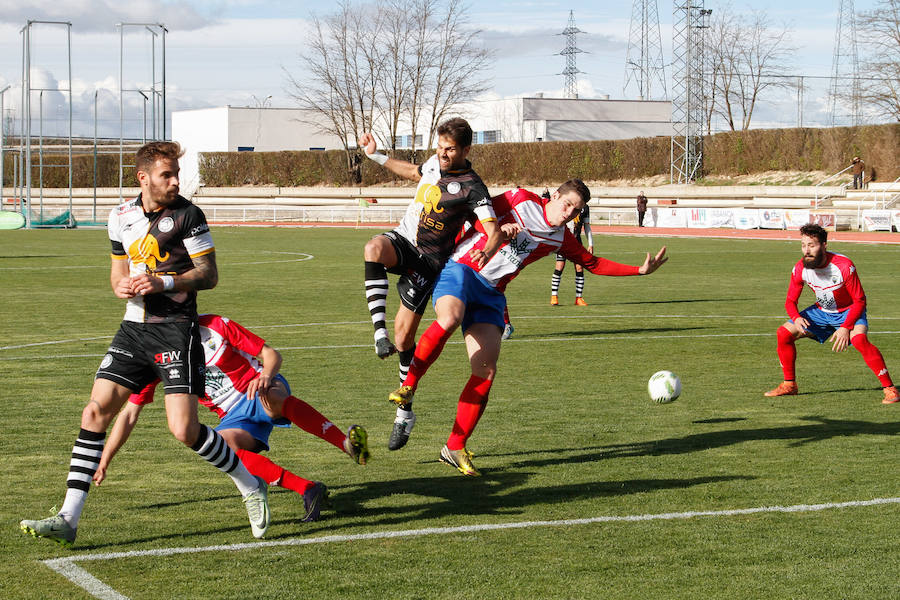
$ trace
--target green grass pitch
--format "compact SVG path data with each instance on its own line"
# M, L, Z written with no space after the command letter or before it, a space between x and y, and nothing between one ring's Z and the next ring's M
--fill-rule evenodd
M274 431L269 457L300 475L329 484L333 505L317 523L301 523L302 507L297 495L276 489L270 495L272 522L267 539L277 545L76 562L79 567L120 595L131 599L348 598L884 598L900 596L893 560L900 535L900 505L892 503L811 511L722 514L728 510L896 498L900 406L882 406L879 384L853 348L839 355L806 339L798 343L800 396L769 399L761 395L780 381L774 331L785 319L783 304L790 268L799 256L799 242L595 236L596 253L632 265L665 242L671 261L651 277L615 278L586 276L586 308L573 307L573 267L564 272L559 307L548 306L552 257L529 267L507 290L516 335L505 343L487 411L469 444L484 477L467 479L437 461L469 368L458 335L421 383L416 402L419 420L408 447L396 453L385 449L394 411L385 396L397 383L396 360L379 361L371 348L371 326L362 293L362 245L376 230L214 228L221 284L200 294L200 311L222 313L257 331L284 354L283 371L295 392L344 428L355 422L368 428L374 455L363 468L323 441L295 429ZM92 489L72 551L19 533L18 520L47 516L63 499L69 456L93 375L125 308L109 289L109 245L103 230L0 232L0 366L2 377L0 500L0 598L95 598L43 564L43 560L100 554L254 543L234 485L177 442L167 431L162 401L150 406L101 487ZM831 250L848 254L857 265L869 299L871 338L900 379L900 309L896 247L832 243ZM655 406L646 395L646 380L660 368L675 371L684 382L680 400ZM488 529L477 526L705 511L719 514L674 519L626 520ZM464 526L473 529L391 538L389 533ZM308 546L293 542L335 536ZM392 288L388 315L398 306ZM204 408L201 420L216 421Z

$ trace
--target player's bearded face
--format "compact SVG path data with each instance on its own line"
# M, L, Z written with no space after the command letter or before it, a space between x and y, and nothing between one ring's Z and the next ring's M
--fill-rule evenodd
M441 170L457 170L465 167L466 157L470 147L463 147L459 145L450 137L446 135L441 135L438 139L436 147L436 153Z
M175 201L179 191L179 166L177 160L164 158L159 158L145 174L144 182L147 187L145 191L154 203L162 205L168 205Z
M817 238L804 236L801 239L801 249L803 265L807 268L818 268L824 265L826 248L825 244L821 244Z

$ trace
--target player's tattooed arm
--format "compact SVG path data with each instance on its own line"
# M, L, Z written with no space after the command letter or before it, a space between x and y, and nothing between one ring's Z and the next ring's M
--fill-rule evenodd
M204 255L192 258L194 268L176 277L175 284L175 288L181 290L195 290L212 289L218 284L218 273L215 255L214 251Z

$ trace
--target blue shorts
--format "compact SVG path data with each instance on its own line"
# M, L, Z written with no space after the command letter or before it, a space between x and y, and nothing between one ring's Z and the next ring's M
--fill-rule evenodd
M265 411L261 401L258 396L251 400L245 397L232 408L221 420L215 430L220 431L226 429L240 429L249 433L264 446L265 450L269 450L268 440L274 426L289 427L291 422L283 417L272 419ZM291 393L290 387L287 380L279 373L274 379L282 382L289 396Z
M464 332L474 323L487 323L494 324L502 331L506 325L503 317L506 306L506 299L503 293L499 292L479 275L476 271L469 267L453 261L448 261L441 272L435 285L432 297L433 303L443 296L449 295L459 299L465 304L465 312L461 326Z
M800 315L809 321L810 325L807 330L819 343L823 343L829 339L838 327L842 325L846 317L846 312L826 312L814 305L812 305L801 311ZM864 310L854 325L863 325L868 326L866 309Z

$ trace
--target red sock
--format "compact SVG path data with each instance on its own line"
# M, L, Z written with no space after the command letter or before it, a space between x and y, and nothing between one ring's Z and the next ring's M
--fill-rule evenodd
M273 462L266 457L260 454L241 449L235 452L250 473L260 477L270 485L278 485L302 494L312 485L311 481L301 478Z
M784 381L795 381L795 364L797 355L794 336L789 330L782 326L777 330L777 352L783 371Z
M870 342L865 334L859 334L851 339L851 343L861 354L865 362L877 377L881 383L882 387L892 386L893 384L882 355L878 349Z
M447 447L451 450L458 450L464 448L468 439L472 434L486 407L489 393L493 380L471 375L459 399L456 418L452 432L447 441Z
M346 436L342 431L314 408L305 402L293 396L289 396L283 403L282 414L298 427L327 441L343 451L343 443Z
M415 390L420 379L441 353L446 342L452 334L448 332L435 320L422 335L417 344L414 356L409 369L404 385L412 386Z

